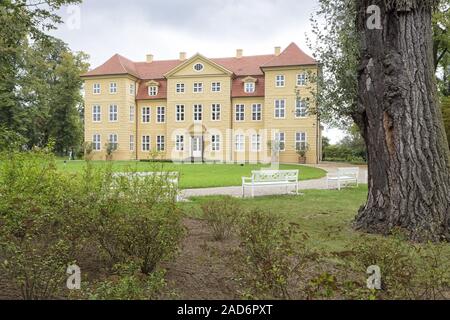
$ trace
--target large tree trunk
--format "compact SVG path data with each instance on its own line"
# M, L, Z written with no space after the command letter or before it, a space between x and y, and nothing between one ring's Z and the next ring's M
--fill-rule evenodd
M359 114L355 114L355 119L362 130L368 149L369 177L369 191L367 204L360 209L355 221L355 227L366 232L388 234L396 227L406 230L412 240L441 240L450 236L450 168L449 151L438 101L434 70L431 17L434 0L356 0L358 9L357 29L361 37L361 58L358 79L358 102ZM381 9L381 21L382 29L368 29L366 22L370 15L366 13L369 6L375 4Z

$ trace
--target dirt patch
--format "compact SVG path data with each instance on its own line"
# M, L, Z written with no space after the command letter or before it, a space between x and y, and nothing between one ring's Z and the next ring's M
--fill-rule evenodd
M235 239L220 241L214 241L208 227L204 221L192 219L185 219L184 224L187 229L187 234L182 243L180 253L173 262L163 265L167 270L167 274L166 279L169 284L169 289L173 290L176 294L176 299L196 300L219 299L227 300L234 299L238 299L237 292L237 286L233 278L233 273L227 265L230 258L230 252L238 247L239 242Z

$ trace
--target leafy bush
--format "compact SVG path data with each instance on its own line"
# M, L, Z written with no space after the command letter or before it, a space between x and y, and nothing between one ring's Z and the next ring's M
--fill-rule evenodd
M239 218L243 211L237 200L231 197L224 197L217 200L211 200L207 202L202 205L203 217L211 229L213 236L215 240L221 240L229 238L232 233L234 232L237 219Z
M309 252L305 244L308 235L300 233L298 225L291 223L287 223L277 215L259 210L254 210L247 213L240 222L240 251L237 251L237 260L234 264L243 285L243 296L249 298L265 299L280 298L287 299L292 297L298 286L294 285L305 265Z

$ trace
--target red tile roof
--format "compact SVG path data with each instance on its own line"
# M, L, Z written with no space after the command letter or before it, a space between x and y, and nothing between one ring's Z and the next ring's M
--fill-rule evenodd
M261 66L262 68L267 67L279 67L286 66L307 65L312 65L317 63L316 60L311 57L302 51L295 43L291 43L280 55L275 57L266 63Z
M130 60L118 54L116 54L108 60L102 65L90 71L82 76L91 76L110 75L129 74L139 78L139 74L136 68L136 64Z
M232 57L228 58L215 58L211 60L221 65L227 69L231 71L237 76L262 75L264 75L260 67L275 57L274 55L260 55L256 56L244 56L241 58Z
M242 80L245 78L244 76L233 79L232 86L232 96L233 98L242 97L264 97L265 95L265 80L264 76L255 76L253 77L257 79L257 81L255 85L255 92L253 93L246 93L244 90L244 84Z

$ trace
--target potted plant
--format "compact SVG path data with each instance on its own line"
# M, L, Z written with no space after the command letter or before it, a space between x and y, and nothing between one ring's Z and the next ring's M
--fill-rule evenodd
M301 147L297 149L296 153L298 154L299 158L299 163L302 164L306 164L306 155L309 150L309 144L307 144L303 147Z

